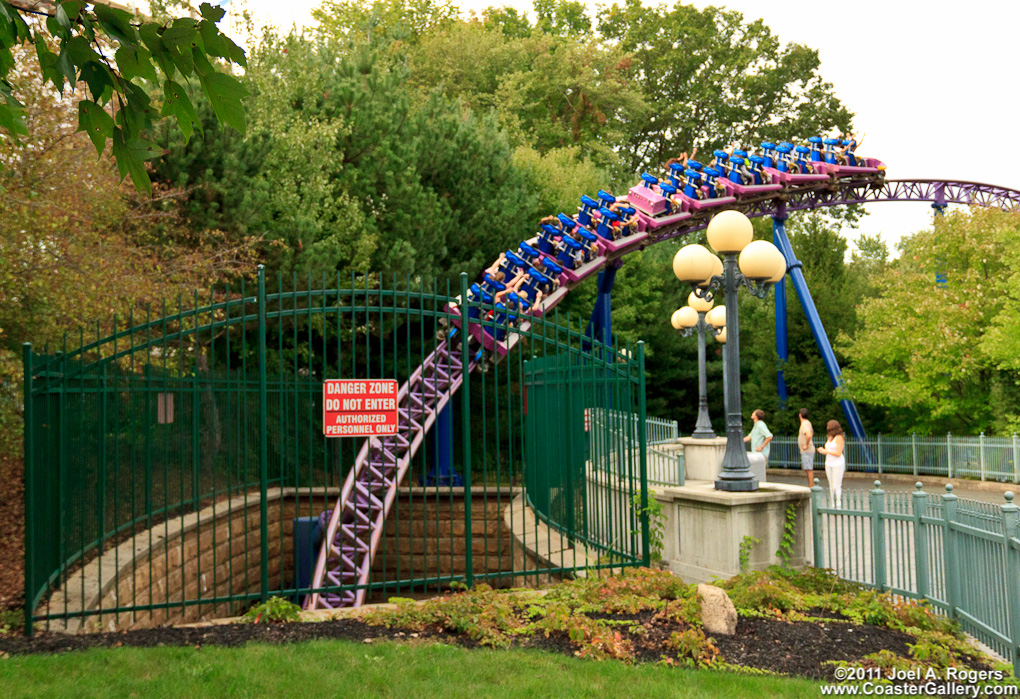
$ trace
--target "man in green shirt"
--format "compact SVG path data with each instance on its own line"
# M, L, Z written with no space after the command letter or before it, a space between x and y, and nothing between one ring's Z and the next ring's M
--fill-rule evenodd
M761 453L764 457L767 465L770 452L770 443L773 437L764 420L765 414L763 410L758 409L752 412L751 417L754 425L749 435L744 438L745 443L750 441L752 450Z

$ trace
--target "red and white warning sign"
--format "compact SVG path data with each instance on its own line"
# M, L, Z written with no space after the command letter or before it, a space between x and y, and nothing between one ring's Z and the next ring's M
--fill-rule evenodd
M323 434L328 437L357 437L391 435L396 434L398 429L397 399L398 385L395 380L379 379L371 380L325 380L323 386Z

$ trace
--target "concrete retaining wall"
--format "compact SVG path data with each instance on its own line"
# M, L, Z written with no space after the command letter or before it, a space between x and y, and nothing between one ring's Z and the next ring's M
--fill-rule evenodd
M161 523L128 539L70 575L62 588L54 592L41 611L53 614L71 614L122 606L143 607L130 612L96 614L62 621L50 620L49 630L72 632L84 630L119 630L198 621L237 615L251 603L224 599L235 596L259 597L261 574L260 496L256 493L221 502L194 513ZM463 488L446 489L401 488L391 510L373 566L372 581L463 575L466 571L465 504ZM316 515L332 507L340 489L310 492L293 489L273 489L267 492L269 584L274 591L294 585L293 518ZM516 494L513 488L476 488L472 490L473 568L475 575L513 571L512 535L506 530L502 514ZM145 609L147 605L172 603L169 608Z

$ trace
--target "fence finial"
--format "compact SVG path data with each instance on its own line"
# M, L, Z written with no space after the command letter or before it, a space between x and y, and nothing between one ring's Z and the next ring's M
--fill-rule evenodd
M1014 499L1014 493L1011 491L1007 491L1003 494L1007 504L1012 504Z
M919 481L915 483L915 488L918 492L923 490L923 483Z

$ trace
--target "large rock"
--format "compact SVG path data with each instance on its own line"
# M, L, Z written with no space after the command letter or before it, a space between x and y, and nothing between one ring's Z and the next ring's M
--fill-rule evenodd
M708 584L698 584L697 591L701 607L701 618L706 635L732 635L736 632L737 618L736 609L725 591L718 587Z

